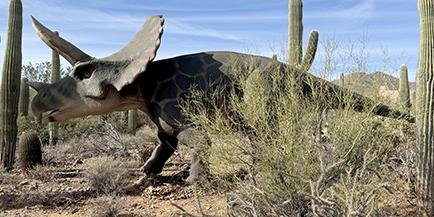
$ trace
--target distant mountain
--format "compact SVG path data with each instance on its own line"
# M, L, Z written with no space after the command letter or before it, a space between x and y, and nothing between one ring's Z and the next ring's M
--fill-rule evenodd
M389 74L381 72L370 73L360 72L354 72L356 73L344 74L344 86L347 88L357 92L366 96L382 95L383 97L390 98L394 101L397 100L398 95L399 83L399 79ZM409 84L411 93L410 95L413 99L416 86L415 82L410 82ZM332 82L339 85L341 81L337 80L333 80Z

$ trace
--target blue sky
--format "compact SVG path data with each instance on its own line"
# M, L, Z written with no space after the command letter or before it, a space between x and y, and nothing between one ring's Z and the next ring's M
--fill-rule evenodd
M23 64L50 60L51 52L36 35L31 27L30 15L34 16L50 29L59 31L61 35L69 40L88 53L96 57L104 57L116 51L126 44L141 26L148 16L160 14L165 16L166 20L164 36L157 58L160 59L195 52L215 50L226 50L252 53L269 56L273 53L281 54L286 47L287 35L287 9L288 0L223 0L215 1L181 0L73 0L23 0L24 10L23 45ZM403 63L408 65L410 73L410 80L414 80L417 64L419 40L419 20L416 0L304 0L304 37L306 42L311 29L317 29L320 34L320 43L331 38L343 44L358 40L367 34L368 67L369 71L383 70L386 58L390 63L389 72L394 73L397 66ZM0 47L0 68L2 67L5 47L7 24L7 10L8 0L0 0L0 33L2 40ZM314 70L321 68L322 49L320 49Z

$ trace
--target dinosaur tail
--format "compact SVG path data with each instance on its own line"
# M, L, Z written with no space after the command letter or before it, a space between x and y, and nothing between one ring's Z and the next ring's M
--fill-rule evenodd
M313 92L313 87L321 87L325 97L327 107L333 109L340 109L346 107L351 107L354 111L361 112L370 112L373 114L386 117L405 120L411 123L415 123L415 117L408 113L397 110L364 96L332 83L328 81L315 77L311 74L303 73L302 91L305 96L311 97Z

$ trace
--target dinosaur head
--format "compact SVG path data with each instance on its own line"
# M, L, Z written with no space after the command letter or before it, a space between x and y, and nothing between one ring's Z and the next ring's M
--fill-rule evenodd
M122 88L129 84L133 83L140 74L145 72L148 64L154 59L160 43L160 39L162 35L164 19L160 16L155 16L148 19L142 28L130 42L123 48L119 51L107 57L101 58L95 58L88 55L72 44L59 36L44 26L32 17L33 26L40 37L49 47L56 51L66 59L73 67L69 74L57 82L52 84L48 84L36 82L29 82L29 85L38 92L32 101L32 112L37 119L51 122L68 120L68 119L90 115L97 115L119 110L129 109L138 107L138 101L132 97L121 94Z

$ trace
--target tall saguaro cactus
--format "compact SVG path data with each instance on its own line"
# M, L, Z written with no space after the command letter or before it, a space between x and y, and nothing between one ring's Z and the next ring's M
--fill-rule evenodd
M424 208L428 216L434 216L434 131L431 129L434 122L434 113L432 109L434 106L434 79L434 61L433 57L434 53L434 2L431 0L418 0L418 6L420 18L420 38L419 61L419 70L417 74L417 94L416 98L417 116L417 158L417 190Z
M400 68L400 75L399 92L400 102L403 107L408 108L411 106L410 99L410 94L408 76L408 69L406 65L401 65Z
M54 83L60 80L60 59L58 51L52 50L52 66L51 79L51 83ZM57 141L58 133L58 124L56 123L49 123L49 145L55 145ZM53 32L57 35L59 35L58 32Z
M21 0L10 0L9 5L8 29L5 54L4 59L1 85L0 108L0 128L1 158L3 166L7 169L11 169L14 163L15 157L17 130L18 102L19 97L21 72L22 56L21 50L22 46L22 5Z
M310 33L309 42L306 53L303 58L303 22L302 23L303 13L302 11L303 7L302 0L289 0L288 9L289 9L288 24L288 64L300 67L307 72L311 67L313 62L316 54L319 36L318 32L314 30Z
M303 14L302 8L303 8L302 0L289 0L289 17L288 24L289 22L288 31L288 59L290 64L300 64L302 60L302 46L303 28L303 24L302 20Z
M29 90L28 79L26 78L22 78L21 81L20 89L19 108L19 115L24 116L28 116L29 100Z

